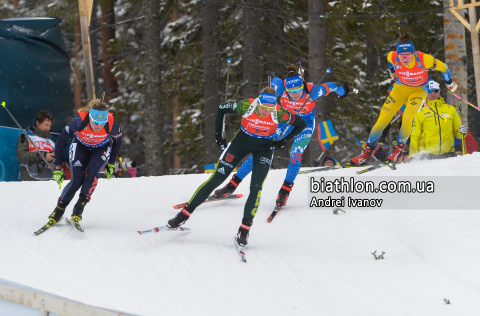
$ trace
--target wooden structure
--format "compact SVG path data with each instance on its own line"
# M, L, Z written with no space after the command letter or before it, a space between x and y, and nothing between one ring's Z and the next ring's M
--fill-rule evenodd
M79 10L81 30L81 37L82 41L83 53L85 75L87 96L88 100L92 100L96 98L95 91L93 65L91 50L90 38L89 29L92 11L93 4L93 0L78 0L79 6Z
M480 21L477 22L475 7L480 6L480 2L477 2L477 0L472 0L471 3L465 4L463 0L458 0L458 5L454 7L454 1L450 0L450 10L455 17L469 30L471 34L472 48L472 52L474 64L475 81L476 89L477 101L477 105L480 105L480 49L479 44L478 33L480 29ZM469 23L456 11L465 9L469 9Z

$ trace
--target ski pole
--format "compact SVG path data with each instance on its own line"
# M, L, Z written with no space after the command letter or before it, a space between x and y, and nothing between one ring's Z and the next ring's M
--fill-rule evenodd
M273 73L275 72L267 71L268 83L268 87L271 87L271 82L272 76L273 78L275 74Z
M109 88L102 88L102 103L104 103L104 101L106 93L110 93L111 91L111 89Z
M305 58L301 57L296 57L298 64L300 75L304 83L305 83L304 71L303 70L302 66L302 62L306 62Z
M227 69L227 73L226 88L225 99L225 103L227 102L228 94L229 76L229 71L232 59L231 58L227 58L226 61L228 66ZM224 115L223 119L222 136L223 137L225 137L225 128L226 116Z
M397 117L390 122L390 124L396 121L401 117L402 117L402 115L398 115Z
M427 107L429 109L440 118L445 122L446 119L442 117L434 110L430 107L428 106L426 102L424 102L423 105Z
M319 157L314 161L314 163L318 163L326 151L323 151Z
M319 81L315 88L307 97L301 108L298 110L297 110L295 114L296 114L300 113L303 108L309 100L310 99L312 95L314 95L317 90L325 77L328 73L331 73L331 68L327 68L326 72L325 73ZM286 132L289 128L286 128L282 134L279 138L280 139L282 139Z
M450 90L448 89L446 90L449 92L459 99L465 102L476 109L480 111L480 108L474 105L460 96L459 96Z
M46 159L40 151L36 145L29 137L25 130L22 128L18 122L7 108L6 109L5 102L2 102L1 104L5 109L17 125L21 130L24 135L28 140L35 148L39 155L50 169L54 172L54 170Z
M407 20L400 20L399 22L402 26L404 30L406 35L408 35L407 28L406 30L406 25L408 25L408 24Z
M465 135L462 134L462 156L465 155L466 151ZM460 113L461 122L463 125L463 118L462 111L460 109L460 105L458 110Z

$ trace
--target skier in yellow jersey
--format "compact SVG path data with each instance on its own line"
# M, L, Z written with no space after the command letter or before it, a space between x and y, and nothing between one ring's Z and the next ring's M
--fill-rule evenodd
M453 82L446 64L426 53L415 51L410 35L406 34L401 37L397 46L397 51L390 51L387 57L391 76L395 81L395 85L384 103L377 121L372 129L364 152L359 156L351 159L351 162L356 165L362 165L369 159L384 129L390 122L397 111L405 104L406 106L403 116L397 144L390 155L387 158L387 163L390 162L396 163L406 148L405 144L409 137L411 132L413 119L425 101L427 93L429 78L428 71L432 71L436 70L441 72L445 81L446 87L453 92L458 88L457 84Z

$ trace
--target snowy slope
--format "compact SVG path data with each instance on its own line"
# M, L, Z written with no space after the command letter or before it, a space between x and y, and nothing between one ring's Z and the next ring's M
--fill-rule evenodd
M245 199L209 203L198 208L186 226L193 228L191 233L161 233L140 236L135 232L164 224L177 213L171 206L188 200L199 185L207 179L209 175L190 175L127 179L101 180L84 214L83 234L67 226L54 227L41 236L33 237L33 232L44 224L60 193L55 183L27 182L0 183L0 278L91 305L138 315L366 315L476 315L480 309L480 213L476 210L393 210L356 209L334 216L331 210L308 209L307 188L308 174L298 176L287 207L282 210L271 224L265 223L285 175L285 170L270 171L264 186L261 205L251 230L247 254L248 264L242 263L235 252L232 240L241 222ZM451 175L480 176L479 154L441 161L421 162L400 166L396 172L386 168L374 171L369 175ZM334 174L355 175L354 168L327 172L321 175ZM249 176L240 186L236 193L248 194ZM385 260L376 261L370 253L386 251ZM450 306L443 303L445 297L451 301Z

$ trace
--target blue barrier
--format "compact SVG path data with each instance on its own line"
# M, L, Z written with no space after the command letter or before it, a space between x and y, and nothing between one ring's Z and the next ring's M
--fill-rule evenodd
M20 181L18 176L19 172L19 163L16 158L16 145L18 137L21 133L20 129L6 127L0 126L0 182L9 181Z

